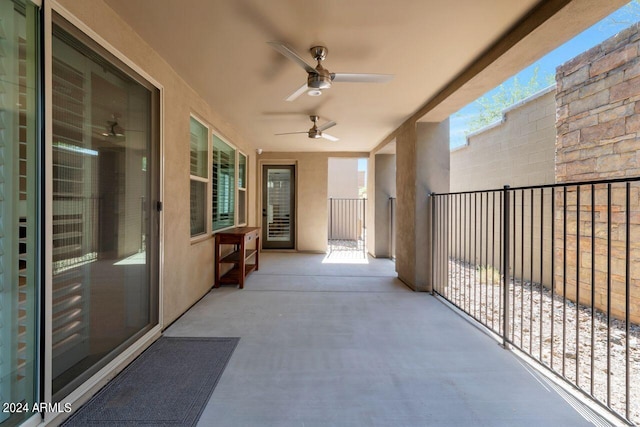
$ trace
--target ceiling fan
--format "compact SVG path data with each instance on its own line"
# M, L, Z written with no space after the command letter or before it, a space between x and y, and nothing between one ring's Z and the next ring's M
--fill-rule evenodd
M324 133L325 130L330 128L336 125L337 123L333 121L330 121L320 126L316 125L320 117L316 115L310 115L309 118L313 122L313 126L307 131L293 132L274 134L278 136L282 135L301 134L307 134L309 138L317 139L322 138L332 141L339 141L339 138Z
M119 120L121 115L117 113L111 113L111 120L106 120L106 125L102 126L94 126L95 132L101 136L107 138L121 138L125 137L125 129L119 124Z
M330 88L333 82L352 82L375 83L381 83L390 81L395 76L388 74L339 73L332 73L322 66L322 62L326 57L328 50L325 46L315 46L310 49L311 56L318 62L315 68L309 64L297 53L292 48L281 42L275 41L271 41L267 43L280 53L300 66L308 72L307 82L288 97L287 96L286 101L292 101L299 97L301 94L309 89L308 94L311 96L320 96L323 90Z

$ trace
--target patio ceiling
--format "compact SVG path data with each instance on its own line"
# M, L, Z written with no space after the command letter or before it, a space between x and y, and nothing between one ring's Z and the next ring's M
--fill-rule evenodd
M250 142L266 151L367 151L372 149L466 68L537 4L537 0L460 0L456 1L376 0L323 1L301 0L106 0L107 4L132 26L196 91ZM319 44L326 45L330 51L323 65L333 72L386 73L396 75L391 82L382 84L336 83L320 97L301 96L293 102L283 100L306 81L306 72L266 44L273 40L286 42L312 64L309 47ZM309 139L304 135L273 136L275 133L304 131L310 128L309 113L339 123L327 133L340 138L339 142Z

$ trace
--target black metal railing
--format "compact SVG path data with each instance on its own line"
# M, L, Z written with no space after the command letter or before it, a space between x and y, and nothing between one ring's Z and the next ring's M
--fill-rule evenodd
M396 259L396 197L389 197L389 256L392 260Z
M640 178L513 188L431 195L433 290L499 336L506 347L514 347L555 373L622 419L632 423L640 421L640 241Z
M362 198L330 198L328 202L329 221L328 233L329 251L354 251L366 253L366 199Z

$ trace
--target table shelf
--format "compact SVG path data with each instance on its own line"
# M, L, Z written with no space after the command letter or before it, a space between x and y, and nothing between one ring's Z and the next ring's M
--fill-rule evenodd
M214 288L218 287L222 284L238 284L240 289L243 289L246 276L255 270L259 270L259 250L260 228L256 227L238 227L215 234L215 275ZM225 255L220 255L224 245L233 245L233 251ZM220 273L224 264L233 264L232 268L221 275ZM249 261L253 257L255 262L251 263Z

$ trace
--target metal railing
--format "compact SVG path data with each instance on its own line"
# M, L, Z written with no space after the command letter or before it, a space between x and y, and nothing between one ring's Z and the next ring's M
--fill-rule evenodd
M392 260L396 259L396 197L389 197L389 256Z
M506 347L514 347L559 376L625 421L640 423L640 231L640 178L513 188L432 195L432 280L434 292L446 299L499 336Z
M330 251L366 251L366 229L365 225L366 221L366 199L354 198L355 199L343 198L330 198L328 202L329 221L328 234L329 247Z

